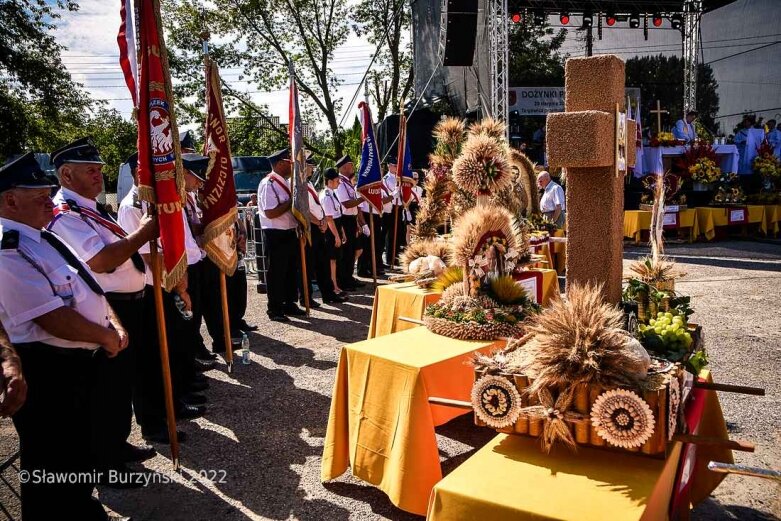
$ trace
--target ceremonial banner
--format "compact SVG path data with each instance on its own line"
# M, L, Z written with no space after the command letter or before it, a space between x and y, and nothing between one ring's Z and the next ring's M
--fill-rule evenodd
M178 136L173 109L169 71L159 15L157 0L139 0L139 32L140 50L138 125L138 191L140 199L156 205L163 252L164 276L164 287L170 291L186 273L187 267L184 240L184 221L182 215L184 188L184 182Z
M380 215L382 214L383 186L378 154L369 106L364 102L360 102L358 106L360 119L362 127L362 148L360 165L358 171L357 190Z
M412 159L407 132L406 118L403 112L400 116L399 129L399 139L397 161L397 180L401 179L402 201L405 207L408 206L412 198L413 175L412 174Z
M131 94L134 108L138 106L138 70L136 54L136 50L135 31L136 27L135 20L135 14L133 6L133 0L122 0L122 4L120 13L121 17L121 22L119 31L117 36L117 40L120 51L119 62L124 75L126 84Z
M296 80L294 66L291 60L289 64L290 85L289 94L289 135L292 165L291 188L293 201L292 206L292 211L303 230L307 242L311 244L311 232L309 226L309 201L305 162L306 158L303 144L302 129Z
M207 57L206 62L206 111L207 115L205 130L204 155L209 157L205 184L198 194L203 212L202 222L204 226L203 239L203 247L210 259L224 272L230 277L235 271L238 259L234 226L237 216L236 195L229 142L224 114L218 65Z

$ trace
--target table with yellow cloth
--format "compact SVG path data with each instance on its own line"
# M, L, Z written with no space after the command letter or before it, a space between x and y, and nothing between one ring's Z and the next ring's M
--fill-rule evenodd
M625 210L624 215L624 237L635 240L635 244L640 244L642 232L650 229L652 216L652 212L641 210ZM689 229L689 242L693 242L698 237L700 232L698 218L698 214L695 208L678 211L679 219L679 228Z
M565 273L566 265L566 256L567 246L566 242L552 242L552 253L555 259L555 268L559 274L563 275ZM566 238L566 231L563 229L556 229L552 235L553 237L562 238Z
M718 227L728 226L728 212L733 208L725 207L698 207L697 210L700 233L709 241L715 237L716 233L715 228ZM761 205L747 205L748 220L747 224L758 224L760 230L766 235L768 231L768 223L766 217L766 207Z
M398 320L400 316L418 319L422 319L423 313L427 306L439 300L442 293L422 288L413 282L403 282L378 286L376 289L368 335L369 339L417 327L415 324Z
M559 444L548 456L542 452L538 440L525 436L500 434L437 484L430 500L427 521L449 521L477 519L481 521L554 519L586 521L667 520L683 443L673 444L666 460L580 446L575 454ZM693 506L702 501L718 486L724 475L707 471L707 463L712 460L732 463L732 453L723 447L698 445L689 498ZM698 435L727 439L727 431L716 392L708 392Z
M442 293L422 288L411 282L378 286L375 293L368 335L368 339L374 338L400 331L418 327L416 324L399 320L399 317L404 317L421 320L427 306L439 300ZM556 270L550 269L533 268L529 271L542 272L542 304L546 305L553 297L559 295L559 288Z
M779 231L779 221L781 221L781 205L765 205L765 211L767 230L768 234L774 237L778 235Z
M469 401L474 376L472 367L465 363L474 351L486 352L503 347L503 342L457 340L433 334L424 326L344 346L340 356L332 398L322 460L321 479L326 482L341 475L350 467L353 475L378 487L388 495L393 504L407 511L424 516L432 488L442 477L435 428L468 411L461 409L428 404L429 396Z

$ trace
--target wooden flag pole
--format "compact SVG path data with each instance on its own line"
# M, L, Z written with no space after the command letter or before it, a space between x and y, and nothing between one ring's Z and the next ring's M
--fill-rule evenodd
M157 241L153 239L150 243L150 250L153 274L153 286L161 364L163 378L166 415L172 461L176 471L180 470L179 449L174 408L171 372L170 368L165 317L163 306L162 285L162 271L161 260L157 248Z
M302 276L303 290L306 314L310 316L310 299L308 282L307 267L305 255L305 243L306 239L304 235L302 234L299 239L299 245L301 261Z
M225 357L229 375L233 370L233 350L231 336L227 291L226 277L225 273L220 268L220 289L222 309L225 347Z
M370 234L370 247L371 251L372 273L373 283L376 288L377 285L377 278L376 259L375 236L374 218L374 214L371 213L372 207L371 203L366 203L369 208Z

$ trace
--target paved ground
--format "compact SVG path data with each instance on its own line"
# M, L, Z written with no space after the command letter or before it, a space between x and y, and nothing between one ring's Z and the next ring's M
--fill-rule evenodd
M238 366L230 378L222 371L210 371L211 382L209 411L206 418L181 425L191 438L182 448L184 473L173 482L153 484L147 489L130 491L100 490L100 499L114 511L142 520L283 519L331 520L418 519L393 507L382 492L347 476L323 486L319 480L320 458L336 364L341 346L365 338L371 310L371 297L368 292L353 297L349 303L316 311L310 320L295 320L287 327L266 322L264 297L251 293L249 320L262 326L259 332L251 334L252 365ZM781 367L781 246L751 242L726 242L715 245L670 246L668 253L678 256L689 274L678 288L694 297L695 317L705 328L713 372L720 381L765 387L769 393L763 398L722 394L722 403L732 436L757 442L756 454L736 454L739 462L755 466L781 468L781 415L778 378ZM694 520L751 520L774 519L781 514L778 488L764 480L730 476L709 499L694 512ZM444 473L454 469L493 436L491 430L474 428L466 415L438 429ZM13 470L8 470L0 483L0 505L18 520L18 502L11 491L19 489ZM16 448L16 439L9 421L0 419L0 461ZM150 469L169 474L168 447L160 446L161 455L146 463ZM625 258L630 259L642 248L629 247Z

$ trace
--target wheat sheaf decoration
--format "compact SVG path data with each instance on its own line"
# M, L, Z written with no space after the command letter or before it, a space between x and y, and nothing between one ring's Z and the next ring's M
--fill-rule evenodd
M626 449L640 447L654 434L654 416L649 406L641 397L631 390L621 389L615 389L601 394L594 403L591 410L591 421L599 436L612 445Z
M507 127L504 122L488 117L474 123L469 128L469 136L486 136L500 143L506 143L506 137Z
M453 234L453 264L461 266L469 266L482 240L488 235L503 237L507 244L507 249L517 249L520 242L524 242L520 236L521 231L508 211L502 208L494 207L477 206L467 211L457 222Z
M514 425L520 415L521 405L521 397L514 383L503 377L494 375L487 375L480 378L473 386L471 396L472 405L477 417L490 427L500 429Z
M513 177L511 168L502 145L492 138L486 135L480 134L469 138L463 148L462 152L453 164L453 181L464 190L478 196L488 196L495 194L511 185L513 181Z
M437 123L433 130L433 135L436 141L435 151L434 154L438 156L443 160L452 163L459 154L462 146L466 138L466 129L464 120L452 117L447 117Z

